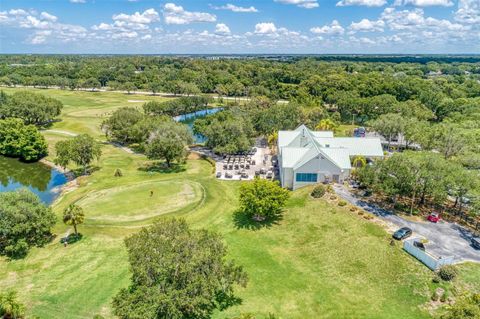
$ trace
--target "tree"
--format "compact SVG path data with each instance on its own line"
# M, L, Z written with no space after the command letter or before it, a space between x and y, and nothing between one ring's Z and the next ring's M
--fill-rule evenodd
M51 229L55 223L56 217L49 207L45 206L36 195L26 189L22 189L17 191L0 193L0 255L5 255L12 258L18 258L25 257L31 246L41 246L49 241L51 237Z
M328 119L323 119L317 124L315 128L316 130L329 131L336 131L334 130L338 129L338 124L336 123L331 119L327 118Z
M133 92L137 89L134 83L130 82L127 82L122 85L121 84L121 89L128 92L127 93L127 94L131 94Z
M236 265L231 261L226 261L227 250L218 234L205 230L191 230L184 220L164 219L147 228L143 228L139 233L133 235L125 240L129 256L130 268L132 275L130 286L121 290L113 299L114 314L123 319L138 318L152 319L157 318L181 319L186 318L205 319L210 318L214 310L223 310L238 302L234 292L235 285L246 286L247 277L241 266Z
M390 151L390 145L393 138L404 132L404 124L403 117L399 114L389 113L380 116L375 120L370 123L370 124L374 130L386 138L388 142L388 148Z
M0 119L5 118L14 117L22 119L27 124L43 125L52 122L61 112L63 105L60 101L40 94L27 91L19 91L11 95L8 99L8 103L2 107L0 107Z
M12 290L4 292L0 292L0 317L4 319L21 319L25 317L25 306L18 301L16 292Z
M203 135L206 139L206 146L214 150L214 152L221 154L234 154L242 151L246 151L250 149L254 142L253 138L254 132L250 119L250 118L241 113L235 114L231 111L223 111L215 114L215 115L197 119L194 123L193 128L194 133Z
M71 204L64 210L63 215L63 222L68 225L72 225L74 227L74 231L77 238L78 236L77 226L83 223L85 218L85 215L83 210L80 206L73 204Z
M253 181L247 182L243 182L240 188L240 194L239 198L240 204L240 210L247 216L255 220L263 220L275 218L280 214L289 197L289 191L281 187L277 182L264 179L255 178Z
M34 125L25 125L22 120L10 118L5 120L0 120L0 155L15 157L20 158L25 161L36 161L48 154L48 147L44 137Z
M165 122L160 125L155 132L153 132L146 147L146 154L149 159L156 160L164 159L166 161L167 167L171 167L172 161L182 162L186 158L188 145L193 142L193 138L185 125L171 121L169 122Z
M92 137L87 134L81 134L69 140L61 141L57 142L55 146L56 152L56 157L54 160L55 164L65 167L67 166L69 162L73 162L77 165L83 167L83 171L86 176L87 172L87 168L94 159L99 159L101 155L101 150L100 146Z
M123 107L113 112L113 113L109 118L102 123L102 128L107 136L122 143L126 143L139 142L133 135L132 127L143 119L144 115L136 109L131 107Z

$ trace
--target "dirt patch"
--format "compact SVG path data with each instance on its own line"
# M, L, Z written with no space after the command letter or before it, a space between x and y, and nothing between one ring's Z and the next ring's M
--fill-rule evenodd
M129 100L126 102L133 103L142 103L147 101L144 100Z
M197 160L201 159L201 155L195 152L190 152L187 158L190 160Z

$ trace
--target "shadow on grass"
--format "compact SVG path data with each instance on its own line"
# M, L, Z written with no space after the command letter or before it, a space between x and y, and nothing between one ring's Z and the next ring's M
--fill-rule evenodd
M73 174L77 177L83 176L86 176L90 175L99 170L100 170L100 167L98 166L89 166L87 169L87 174L85 175L83 167L80 167L72 170Z
M234 224L237 229L241 229L258 230L262 228L270 228L273 226L278 225L283 218L282 214L278 214L268 219L261 221L254 220L251 216L249 216L240 210L236 210L233 215Z
M83 238L83 235L80 233L77 234L79 235L74 234L70 234L66 237L62 237L60 240L60 243L65 245L65 243L69 245L73 244L79 241Z
M170 164L170 166L167 166L166 163L152 163L138 168L138 170L145 172L154 173L178 173L186 171L186 168L184 164L180 164L174 163Z

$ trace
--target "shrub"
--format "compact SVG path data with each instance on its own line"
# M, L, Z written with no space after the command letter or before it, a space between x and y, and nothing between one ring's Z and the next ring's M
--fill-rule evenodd
M311 196L315 198L320 198L324 196L326 192L325 187L322 185L319 185L315 186L311 193Z
M353 206L351 207L350 208L351 213L352 212L356 212L357 210L357 208Z
M330 196L330 200L335 200L338 198L335 196Z
M432 279L432 282L435 283L440 283L441 279L438 274L439 273L435 273Z
M452 265L444 265L446 266L442 266L438 271L438 274L441 279L445 281L450 281L454 279L457 276L458 272L456 267Z
M440 297L440 301L443 303L445 303L448 299L448 294L446 290L443 295Z
M365 214L361 211L359 211L358 214L359 216L363 216L361 215Z
M431 296L431 300L434 301L438 301L439 299L439 297L436 291L434 291Z
M123 175L122 171L120 171L122 170L117 168L114 173L114 176L117 177L122 177Z
M329 193L333 193L334 191L332 186L331 185L327 185L326 188L326 192Z
M343 200L342 200L338 202L338 206L341 206L342 207L347 205L347 202Z

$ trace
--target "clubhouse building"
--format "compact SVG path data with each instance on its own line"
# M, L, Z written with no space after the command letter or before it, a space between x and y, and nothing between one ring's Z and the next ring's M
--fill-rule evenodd
M351 160L357 156L362 156L367 159L383 158L383 149L379 138L343 137L334 137L332 131L311 131L305 125L301 125L296 129L292 131L278 131L278 161L281 185L286 188L294 189L314 183L327 182L334 182L341 183L350 176L351 168Z

